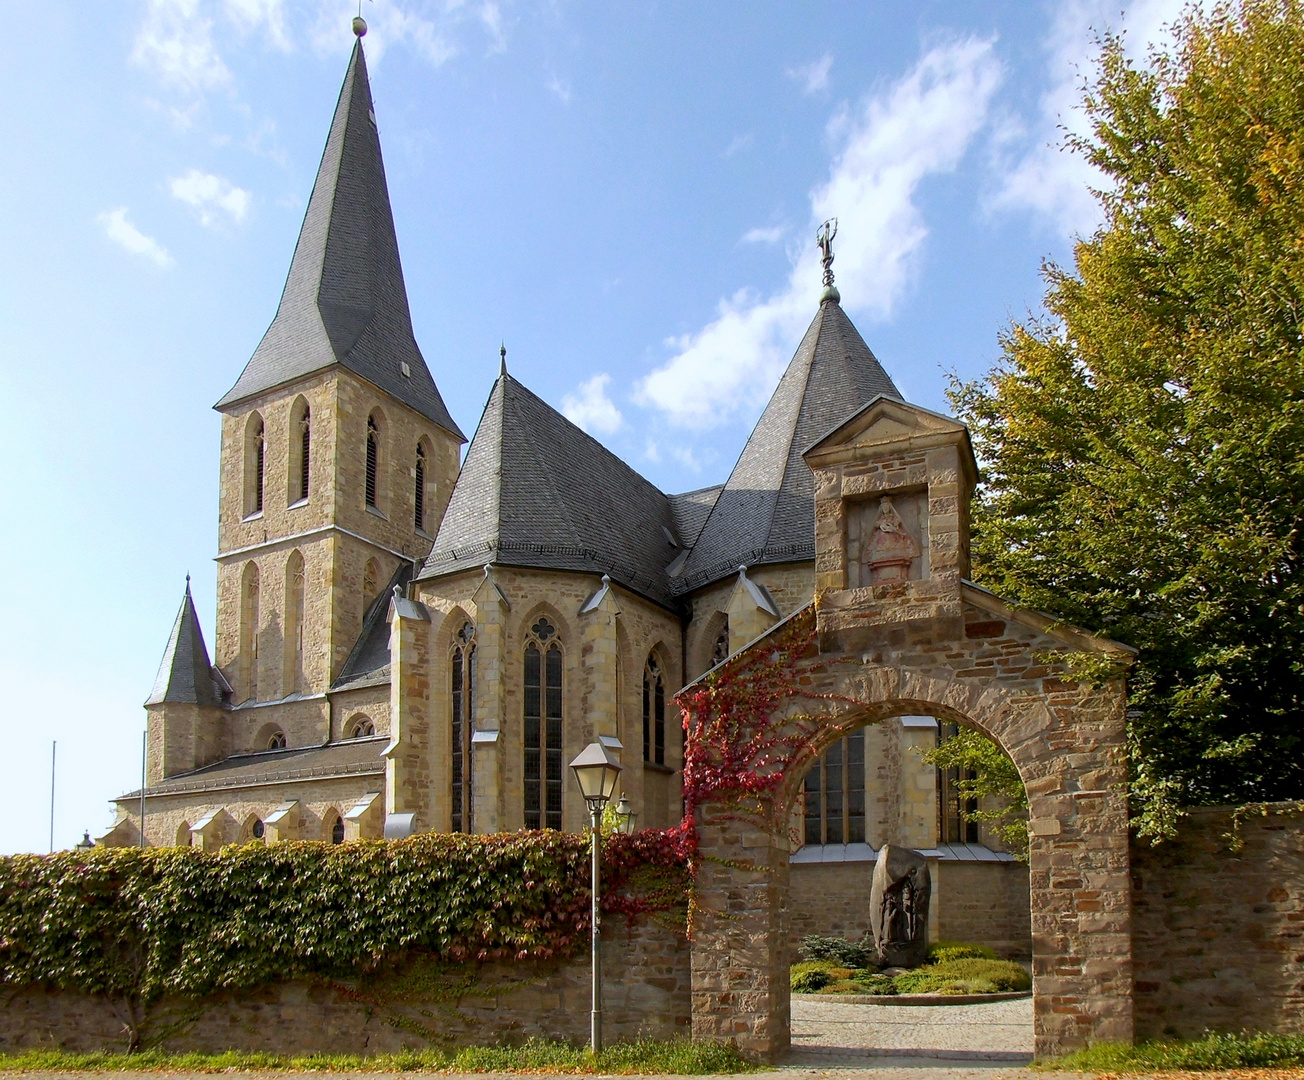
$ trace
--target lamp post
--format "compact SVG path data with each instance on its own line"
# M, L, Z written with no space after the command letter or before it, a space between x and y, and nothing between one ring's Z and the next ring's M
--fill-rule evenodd
M625 794L623 792L614 811L617 832L628 835L634 833L636 821L638 816L629 803Z
M591 1030L591 1048L595 1053L602 1048L601 1022L600 917L600 878L601 822L604 809L614 792L621 769L619 762L604 745L595 741L585 748L570 764L590 813L591 823L592 910L591 917L592 985Z

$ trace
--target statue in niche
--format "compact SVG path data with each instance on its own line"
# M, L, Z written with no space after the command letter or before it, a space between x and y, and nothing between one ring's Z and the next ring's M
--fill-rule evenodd
M879 512L867 541L863 546L862 560L868 572L868 583L873 585L904 581L909 578L911 563L922 553L919 544L909 533L890 497L883 497L880 503Z
M885 844L878 854L871 885L871 925L880 963L885 966L914 967L925 962L928 946L928 917L931 892L931 878L926 858L916 850Z

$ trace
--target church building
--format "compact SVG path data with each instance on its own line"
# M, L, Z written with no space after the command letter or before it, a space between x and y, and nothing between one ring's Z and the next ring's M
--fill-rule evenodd
M599 739L622 761L622 789L644 827L679 823L684 732L674 693L813 600L816 588L814 483L803 453L868 405L887 410L889 436L909 441L921 416L969 446L962 425L908 404L841 307L825 249L826 287L804 337L724 485L665 494L523 385L503 363L469 443L445 404L412 330L361 36L351 57L276 316L231 389L222 398L216 624L211 655L187 584L149 699L145 787L118 798L118 820L101 844L200 847L294 839L331 843L434 832L585 829L588 813L566 765L586 744ZM932 717L901 717L859 730L828 749L805 781L804 805L793 826L793 932L853 932L867 905L875 851L887 841L924 850L935 868L934 936L984 940L1011 955L1028 953L1028 872L979 825L963 820L954 777L922 761L943 733ZM863 585L930 576L930 501L925 489L870 503L848 528L847 555ZM976 473L959 475L948 515L965 519Z

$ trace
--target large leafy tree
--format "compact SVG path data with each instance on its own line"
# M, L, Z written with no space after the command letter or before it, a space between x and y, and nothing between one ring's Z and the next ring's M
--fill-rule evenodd
M986 380L952 388L953 402L973 431L985 478L974 516L975 575L1002 594L1135 646L1140 652L1130 678L1129 720L1135 805L1142 835L1163 836L1185 805L1279 799L1304 796L1304 344L1304 8L1300 0L1245 0L1206 16L1189 12L1174 29L1172 43L1141 64L1129 62L1118 39L1107 38L1083 101L1094 133L1072 145L1102 171L1103 227L1076 246L1073 267L1046 266L1045 314L1013 325L1002 337L1003 361Z

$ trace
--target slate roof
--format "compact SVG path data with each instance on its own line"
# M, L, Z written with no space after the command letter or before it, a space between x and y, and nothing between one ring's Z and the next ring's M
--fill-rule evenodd
M669 497L504 371L495 384L468 451L432 549L419 575L423 580L492 563L609 574L618 584L667 606L674 603L665 568L679 552L666 536L667 531L681 547Z
M338 363L415 410L464 441L465 437L451 417L425 363L413 333L361 39L353 51L276 316L233 388L214 407L222 410L252 396ZM401 373L405 362L410 374Z
M870 400L882 394L902 401L901 395L834 297L824 300L715 503L673 588L680 593L696 590L737 571L738 566L814 559L814 477L800 455L815 441Z
M723 483L679 494L668 495L680 542L687 547L692 547L696 542L715 503L724 487Z
M402 561L384 589L370 604L364 614L363 626L358 639L339 675L331 687L333 691L389 682L391 661L389 612L395 586L405 587L415 573L411 563Z
M235 755L193 771L168 777L146 787L146 795L155 795L224 790L267 784L358 775L384 774L385 761L382 755L391 740L386 736L376 736L311 747L287 749ZM138 789L120 796L117 801L139 799L140 793Z
M220 706L225 682L211 665L187 578L185 592L151 692L145 704L154 705L170 702Z

